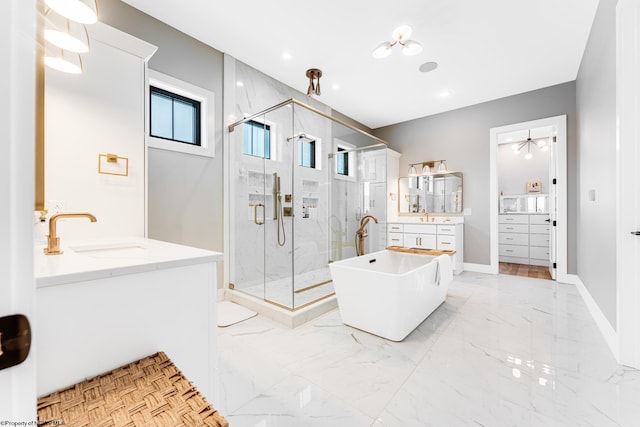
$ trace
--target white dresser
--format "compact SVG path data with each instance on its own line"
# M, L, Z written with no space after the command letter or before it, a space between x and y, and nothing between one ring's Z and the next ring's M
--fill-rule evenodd
M548 214L499 214L499 261L512 263L545 266L549 266L549 249L550 251Z
M463 270L463 223L388 223L388 246L402 246L412 248L432 249L443 250L454 250L457 252L453 256L453 269L455 274L460 274Z

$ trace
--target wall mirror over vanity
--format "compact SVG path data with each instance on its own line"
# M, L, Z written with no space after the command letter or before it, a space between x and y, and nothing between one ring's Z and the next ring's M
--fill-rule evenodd
M464 259L463 250L464 233L463 204L463 173L444 170L432 172L426 169L425 165L431 168L433 162L424 162L415 164L420 167L416 168L410 165L409 176L398 178L398 198L397 205L398 213L397 222L390 222L388 226L388 245L422 249L432 249L442 251L453 251L452 262L454 273L458 274L462 272ZM421 167L423 171L422 175L418 175L415 170ZM445 161L435 161L441 163Z
M462 201L463 189L463 180L462 173L458 172L445 172L422 176L399 177L398 182L399 195L398 202L398 211L400 215L413 214L438 213L462 213L463 199Z

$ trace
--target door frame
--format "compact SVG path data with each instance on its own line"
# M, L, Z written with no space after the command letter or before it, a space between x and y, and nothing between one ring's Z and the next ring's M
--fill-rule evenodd
M499 252L498 217L499 211L498 202L499 198L497 161L498 153L498 138L500 134L540 127L553 126L556 139L556 154L555 158L557 177L556 191L557 197L557 227L556 252L557 258L556 281L570 283L570 278L567 273L567 249L568 245L567 226L567 115L561 115L552 117L518 123L497 127L490 129L490 166L489 195L490 217L490 273L499 274Z
M22 364L0 371L0 412L3 420L10 421L35 422L37 405L36 390L35 333L33 333L35 308L35 280L33 270L33 231L35 192L35 169L36 77L36 0L5 0L0 3L0 46L2 51L7 53L8 59L0 70L0 86L8 96L0 98L0 128L3 132L0 147L0 196L4 202L0 204L0 317L12 314L23 314L30 320L32 331L32 343L29 356Z
M640 25L640 0L619 0L616 9L616 86L617 144L616 157L616 226L617 326L618 361L622 364L640 369L640 295L640 268L637 261L640 256L640 236L632 236L630 232L640 230L640 197L638 193L639 178L637 164L640 154L638 144L640 137L637 118L640 113L640 85L636 77L640 71L640 36L638 32Z

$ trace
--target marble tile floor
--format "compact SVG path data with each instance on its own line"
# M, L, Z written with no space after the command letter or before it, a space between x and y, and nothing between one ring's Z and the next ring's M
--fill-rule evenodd
M392 342L343 325L338 310L332 311L298 328L291 330L260 316L218 331L220 399L214 406L228 419L232 427L341 427L486 426L640 426L640 371L617 365L574 286L534 278L464 272L450 286L447 301L402 342Z

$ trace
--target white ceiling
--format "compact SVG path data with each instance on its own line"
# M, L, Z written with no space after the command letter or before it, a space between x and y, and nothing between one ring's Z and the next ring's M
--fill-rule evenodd
M213 47L234 57L292 87L306 93L308 81L304 74L308 68L320 68L323 72L320 101L370 127L375 128L574 80L577 73L599 0L407 0L397 3L379 0L328 0L313 2L306 0L254 0L232 1L195 0L122 0L127 3ZM385 59L373 59L369 53L380 43L391 39L391 32L402 23L413 27L412 38L424 46L423 52L415 57L404 56L398 47ZM428 73L418 72L418 66L429 61L438 62L438 69ZM447 97L439 96L444 90L452 93ZM283 52L289 52L291 59L283 59Z

